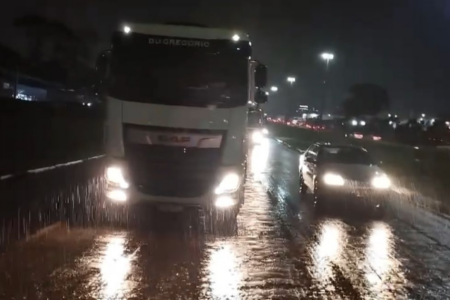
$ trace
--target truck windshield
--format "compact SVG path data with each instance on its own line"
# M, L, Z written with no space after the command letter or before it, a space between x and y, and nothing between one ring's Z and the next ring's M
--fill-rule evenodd
M111 65L109 76L109 96L127 101L186 106L207 106L230 107L240 106L247 104L248 56L244 54L239 44L231 41L212 41L207 43L208 46L190 47L149 43L150 36L135 34L131 36L116 36L113 42Z

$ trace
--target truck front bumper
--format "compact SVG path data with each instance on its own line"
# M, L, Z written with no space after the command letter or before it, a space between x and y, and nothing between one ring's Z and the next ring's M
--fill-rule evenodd
M198 197L169 197L144 193L140 191L130 182L125 179L122 184L110 181L106 174L106 186L105 195L108 201L120 204L126 205L144 202L164 206L194 206L206 208L213 207L220 209L227 209L239 204L243 196L243 189L245 169L240 166L223 166L218 169L217 176L219 180L215 181L207 193ZM219 186L221 178L230 173L238 174L239 179L238 188L228 192L217 194L215 189ZM110 164L122 169L126 176L126 169L123 162ZM173 188L176 189L175 185Z

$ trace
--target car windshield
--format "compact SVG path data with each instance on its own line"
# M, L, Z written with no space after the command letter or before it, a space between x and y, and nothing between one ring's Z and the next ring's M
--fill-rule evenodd
M215 41L207 42L189 39L178 39L150 38L146 35L136 34L129 36L117 35L113 40L113 44L109 82L109 93L112 97L127 101L142 102L158 104L190 106L207 106L214 105L224 107L231 107L247 104L247 81L248 71L247 67L248 59L244 52L245 44L241 45L230 44L230 41ZM149 40L174 42L166 44L149 43ZM183 44L194 45L189 47Z
M323 147L319 153L319 161L326 163L352 164L370 165L374 164L372 159L369 154L365 150L357 148L351 147Z

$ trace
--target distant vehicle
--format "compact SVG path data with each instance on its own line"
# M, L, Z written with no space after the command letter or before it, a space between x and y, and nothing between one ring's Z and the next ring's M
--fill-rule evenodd
M323 130L326 128L324 122L323 122L319 120L312 119L308 119L306 120L299 125L302 127L308 129L317 130L315 131Z
M346 133L346 137L357 139L361 139L377 141L383 140L382 139L381 135L372 133L355 132L352 132L347 134Z
M354 196L356 198L385 196L391 185L391 182L387 175L375 164L373 159L365 149L358 146L325 144L316 143L307 149L307 150L300 158L299 166L300 180L300 191L303 195L309 189L313 191L314 197L318 202L331 198Z
M268 134L268 130L265 126L265 122L263 110L258 105L255 107L250 107L248 111L248 127L247 127L250 145L257 145L261 144L264 140L266 135Z
M260 91L266 84L266 70L264 64L251 69L251 44L246 34L232 30L193 26L149 24L129 24L114 33L112 40L112 48L101 56L97 64L97 70L104 85L102 93L107 103L106 138L106 147L109 164L106 170L107 187L105 196L111 201L117 203L148 202L160 207L173 207L177 210L189 206L233 212L243 200L243 187L247 149L247 102L264 103L268 96Z

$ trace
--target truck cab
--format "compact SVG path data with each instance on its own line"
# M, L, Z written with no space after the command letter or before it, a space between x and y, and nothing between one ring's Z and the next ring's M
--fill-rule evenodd
M243 195L243 184L245 176L247 151L246 132L247 127L248 103L257 101L262 102L268 100L264 95L251 92L256 85L264 86L267 80L265 72L251 72L251 45L248 35L239 31L195 26L148 24L128 24L114 33L109 50L103 53L97 68L103 78L101 91L106 104L106 151L109 163L106 172L107 185L106 196L112 202L120 203L147 202L157 204L170 204L228 209L239 204Z

